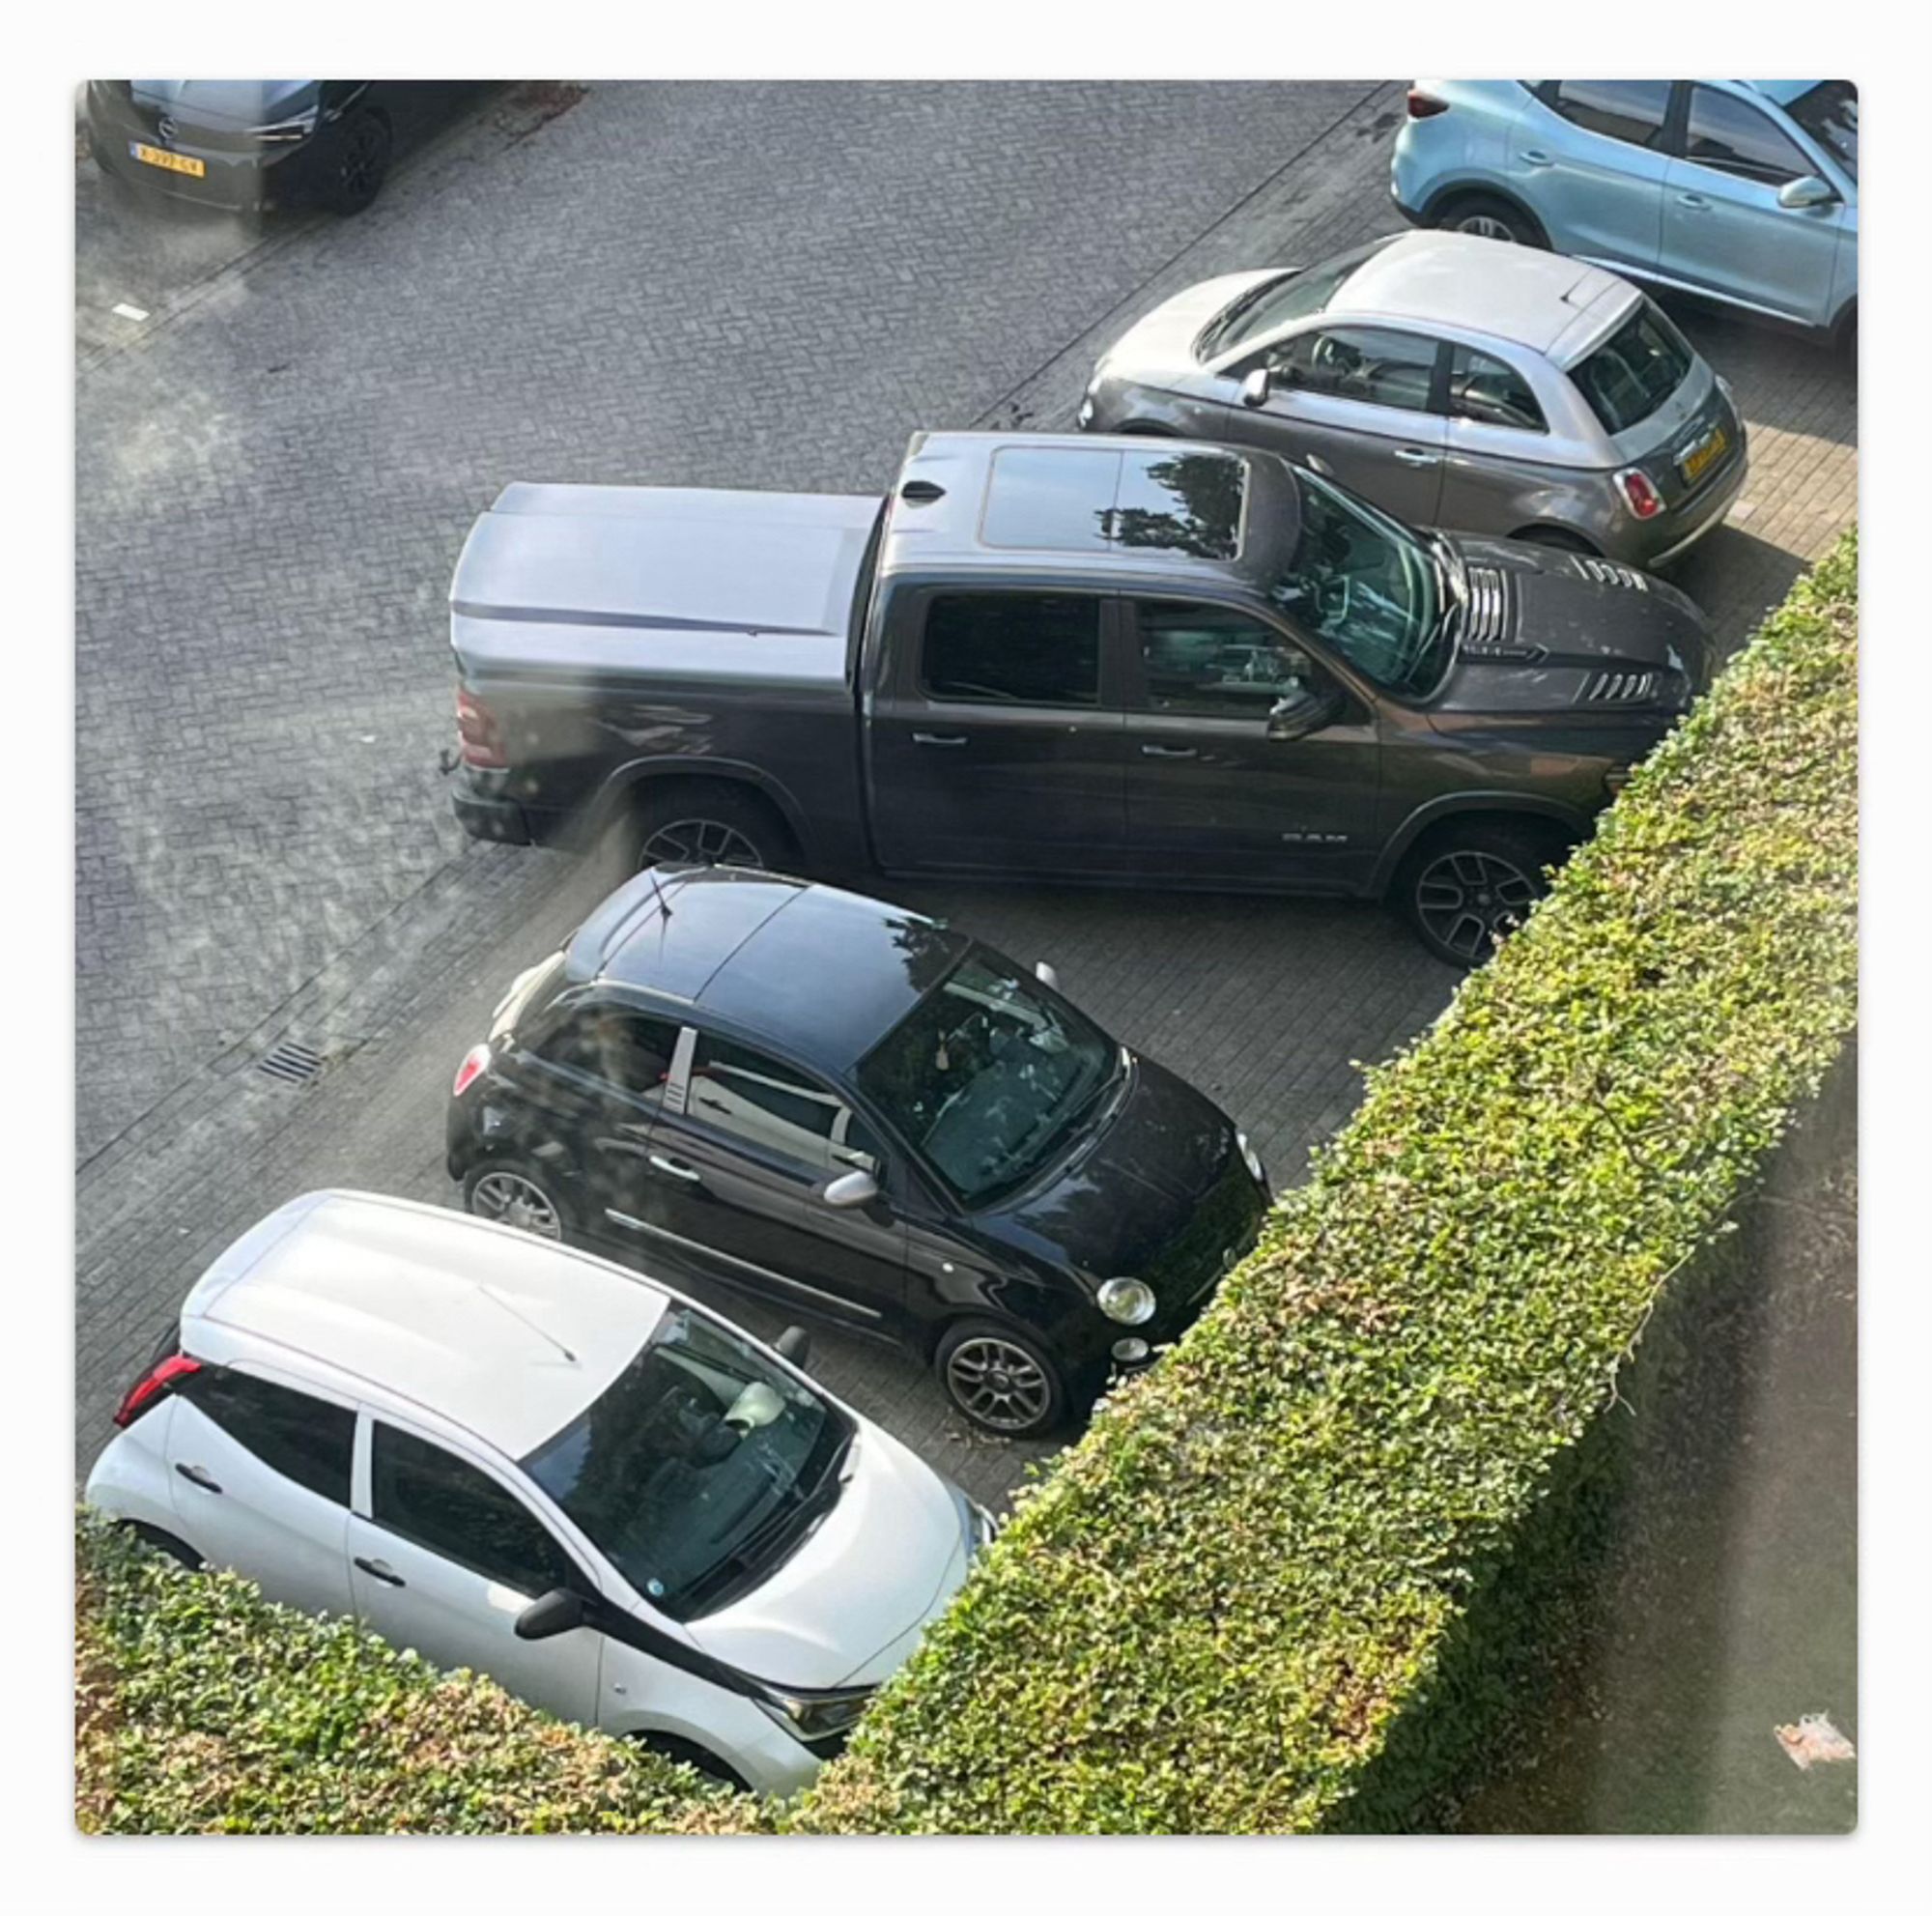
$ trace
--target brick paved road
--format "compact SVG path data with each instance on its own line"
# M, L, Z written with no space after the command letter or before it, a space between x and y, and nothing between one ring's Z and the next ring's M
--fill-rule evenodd
M311 223L276 250L187 283L136 346L103 352L81 378L79 430L79 1156L77 1461L98 1449L112 1398L206 1258L276 1201L331 1181L446 1200L439 1155L446 1077L510 974L562 936L595 899L589 873L551 854L465 845L451 824L433 760L449 730L441 593L469 520L506 477L867 488L883 483L914 427L1067 420L1097 346L1174 287L1240 265L1317 255L1391 226L1385 184L1398 87L1311 86L604 87L526 137L493 109L443 137L359 223ZM1356 1071L1432 1019L1454 982L1378 911L1334 904L912 887L902 894L1025 958L1051 956L1069 990L1117 1034L1178 1068L1237 1115L1284 1180L1353 1102ZM1747 500L1682 575L1734 642L1855 509L1855 385L1820 355L1721 323L1686 321L1737 386L1755 451ZM817 1367L832 1384L989 1500L1011 1488L1025 1455L968 1438L909 1361L819 1332ZM276 1087L247 1068L285 1030L326 1047L337 1062L308 1092Z

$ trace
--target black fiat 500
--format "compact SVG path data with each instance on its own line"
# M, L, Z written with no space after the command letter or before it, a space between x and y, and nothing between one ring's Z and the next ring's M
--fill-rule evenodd
M780 1305L903 1343L932 1362L952 1404L980 1426L1010 1436L1042 1432L1184 1329L1256 1236L1269 1197L1262 1163L1227 1116L1170 1072L1110 1039L1038 976L937 922L844 892L762 872L719 868L645 871L610 898L560 951L518 978L456 1074L448 1120L448 1168L473 1213L545 1235L626 1248L653 1267L741 1288Z

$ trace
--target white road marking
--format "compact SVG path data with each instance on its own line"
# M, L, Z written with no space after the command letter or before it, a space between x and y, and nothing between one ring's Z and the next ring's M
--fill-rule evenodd
M148 311L127 302L119 302L111 308L114 315L135 322L145 321L149 316Z

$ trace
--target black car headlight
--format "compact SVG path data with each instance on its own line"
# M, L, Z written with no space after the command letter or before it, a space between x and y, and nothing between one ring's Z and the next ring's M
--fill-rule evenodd
M790 1693L769 1687L755 1700L763 1710L799 1741L810 1747L841 1740L857 1723L876 1691L872 1685L848 1690L807 1693Z
M1130 1278L1114 1278L1101 1283L1094 1298L1101 1311L1114 1321L1130 1325L1145 1323L1155 1314L1157 1300L1151 1288L1142 1280Z
M1236 1132L1236 1142L1245 1166L1251 1176L1264 1192L1270 1189L1264 1163L1244 1131Z

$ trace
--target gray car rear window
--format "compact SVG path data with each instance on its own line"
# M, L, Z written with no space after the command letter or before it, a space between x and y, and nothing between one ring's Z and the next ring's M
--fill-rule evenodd
M1653 415L1682 385L1693 362L1691 351L1668 320L1647 299L1600 347L1573 369L1572 379L1607 433L1615 437Z
M984 544L1006 549L1101 553L1124 547L1162 549L1224 561L1238 557L1246 484L1246 462L1233 454L1194 451L1128 451L1099 447L1008 447L995 454L980 531Z

